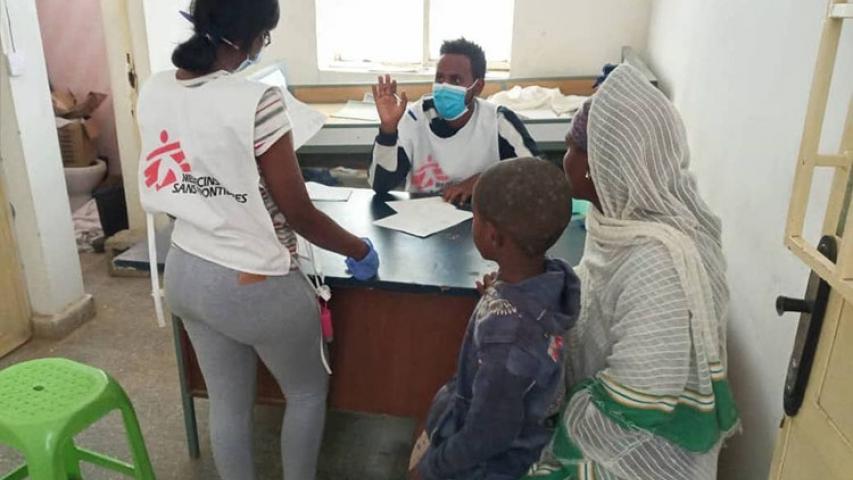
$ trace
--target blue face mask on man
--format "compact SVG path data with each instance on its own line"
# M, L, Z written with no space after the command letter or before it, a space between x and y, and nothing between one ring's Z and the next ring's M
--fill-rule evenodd
M445 83L434 83L432 92L434 104L439 116L444 120L451 121L461 118L468 110L466 103L467 92L476 86L478 79L472 86L467 88L462 86L452 85Z

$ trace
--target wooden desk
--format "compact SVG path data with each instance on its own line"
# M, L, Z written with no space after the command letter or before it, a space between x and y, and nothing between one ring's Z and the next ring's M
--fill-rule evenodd
M378 277L368 282L357 282L346 273L342 256L321 250L318 260L333 291L331 306L336 337L330 349L332 371L329 398L331 408L344 410L424 418L434 394L453 374L467 322L478 299L474 284L483 274L494 270L495 265L482 259L472 243L470 221L424 239L373 226L371 222L394 213L384 201L407 198L407 194L394 194L380 197L367 190L356 190L348 202L317 202L319 208L356 235L371 238L382 258ZM194 397L206 397L207 393L194 351L179 319L173 318L173 324L190 454L198 457ZM550 253L576 265L582 255L585 233L578 222L573 222ZM267 369L259 361L258 402L283 403L284 397ZM115 267L147 269L147 246L140 244L115 258ZM166 234L158 239L158 265L163 268L169 243Z

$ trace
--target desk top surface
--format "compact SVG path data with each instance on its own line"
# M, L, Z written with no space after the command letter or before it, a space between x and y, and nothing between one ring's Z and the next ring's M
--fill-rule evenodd
M365 128L374 127L378 128L379 124L379 120L372 120L341 118L332 116L347 105L344 103L310 103L309 106L319 111L327 116L324 128ZM520 118L525 125L550 124L569 125L571 121L571 116L554 116L554 118Z
M366 282L355 281L347 274L343 257L334 253L318 249L318 261L329 285L333 287L362 286L415 293L439 293L461 295L476 295L475 282L485 274L496 269L496 264L482 259L472 242L470 220L426 238L420 238L396 231L374 226L372 222L395 213L385 201L407 199L409 194L400 193L378 196L369 190L355 189L348 202L316 202L317 207L355 235L371 238L380 255L381 263L378 277ZM573 221L549 253L553 257L563 258L573 265L578 263L583 251L585 232L579 221ZM147 243L141 242L114 259L115 267L148 270ZM162 270L169 245L168 232L163 232L157 239L158 265Z

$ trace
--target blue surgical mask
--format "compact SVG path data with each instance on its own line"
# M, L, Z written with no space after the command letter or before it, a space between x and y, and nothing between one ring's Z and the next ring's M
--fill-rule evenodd
M466 98L468 91L476 85L476 81L472 86L467 88L462 86L451 85L446 83L434 83L433 88L433 96L434 104L439 116L445 120L451 121L461 118L467 111Z
M256 64L260 61L261 51L259 51L257 55L252 56L248 56L237 68L234 72L239 72L244 70Z

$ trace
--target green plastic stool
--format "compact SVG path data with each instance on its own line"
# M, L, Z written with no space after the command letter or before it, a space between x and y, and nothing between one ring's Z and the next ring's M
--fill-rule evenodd
M28 477L34 480L81 480L80 462L88 462L142 480L155 479L135 412L124 390L104 371L65 359L51 358L18 363L0 372L0 443L12 446L24 454L26 463L0 479L5 480L20 480ZM115 409L121 410L134 463L132 465L74 445L73 437Z

